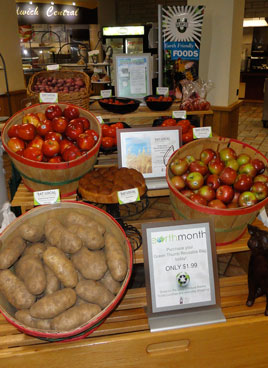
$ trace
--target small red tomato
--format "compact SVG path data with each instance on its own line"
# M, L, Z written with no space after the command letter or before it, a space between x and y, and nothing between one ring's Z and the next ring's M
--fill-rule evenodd
M162 122L161 126L175 126L176 124L176 120L172 118L168 118L170 119L166 119Z
M58 154L60 150L60 146L58 141L56 140L49 139L44 141L42 149L43 154L48 157L52 157Z
M122 122L118 122L111 125L111 127L113 127L117 129L124 129L124 124Z
M110 137L115 138L116 136L116 128L115 128L111 126L107 129L107 130L105 134L106 137Z
M84 133L83 133L79 135L77 139L77 143L78 147L82 150L86 150L86 151L90 150L95 144L95 141L93 137Z
M24 124L19 126L18 129L18 137L24 140L29 141L33 139L35 137L36 133L36 129L34 125L29 123L28 124Z
M17 137L12 137L8 142L7 144L10 149L14 152L18 153L20 150L24 150L25 146L25 145L24 141Z
M73 146L70 147L65 149L62 155L63 160L66 161L71 161L81 156L81 152L80 152L79 148L73 145Z
M7 133L9 137L10 138L14 137L18 137L18 129L20 125L19 124L15 124L8 129L8 133Z
M111 137L103 137L101 143L101 147L105 149L109 149L115 146L116 144L115 139Z
M45 136L45 140L55 140L59 142L59 144L62 139L62 135L60 133L56 132L48 132Z
M64 132L68 124L68 122L66 118L61 116L62 117L55 117L52 121L52 127L55 132L62 133Z
M180 126L181 126L182 130L182 134L187 133L190 128L190 121L185 119L186 120L181 120L175 125Z
M193 130L191 129L186 132L187 133L182 134L182 141L184 144L189 142L193 140Z
M78 108L77 108L74 106L69 106L64 109L63 114L68 120L71 120L79 117L79 112Z
M23 157L24 157L31 160L37 161L41 162L43 158L43 154L42 152L39 148L30 146L30 147L25 148L24 152L23 153Z
M78 119L74 119L70 121L66 128L65 133L67 137L73 140L76 140L80 134L82 134L84 131L83 124Z
M43 121L37 128L37 134L38 134L43 137L49 132L53 131L52 124L53 123L49 120L47 119Z
M86 134L92 136L95 142L97 142L99 138L99 136L97 132L96 132L92 129L88 129L83 132Z
M48 161L48 162L53 163L58 163L62 162L62 160L61 156L57 156L50 158Z
M101 125L102 133L103 137L108 136L106 135L108 128L109 130L109 125L107 124L103 124Z

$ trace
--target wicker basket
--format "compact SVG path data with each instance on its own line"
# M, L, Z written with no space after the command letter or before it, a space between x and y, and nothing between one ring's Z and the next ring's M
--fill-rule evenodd
M38 72L33 74L30 79L27 88L27 95L31 97L36 97L38 100L39 93L33 91L32 87L35 85L37 78L42 77L46 78L51 77L59 79L76 78L80 78L84 80L85 86L85 91L65 93L61 92L58 93L58 101L61 103L70 103L77 106L82 107L89 110L89 103L90 89L91 91L90 84L90 80L89 76L85 73L80 71L71 71L63 70L61 71L44 71Z
M191 142L182 147L173 153L169 160L167 167L167 180L170 191L170 197L172 208L174 218L178 220L191 220L196 219L211 218L214 222L217 245L225 245L237 241L247 229L247 225L252 223L255 219L258 213L268 202L268 197L251 207L232 209L216 209L200 205L195 203L183 195L175 188L170 179L173 175L169 168L170 163L176 158L181 158L191 154L196 158L200 157L200 154L203 149L208 148L218 151L227 146L233 148L238 155L241 153L247 153L253 158L257 158L261 160L268 166L268 162L267 158L254 148L249 145L234 139L218 137L215 138L201 139Z
M12 222L2 233L0 238L3 248L13 238L18 235L18 229L20 225L27 221L37 225L43 227L48 217L54 217L58 219L63 223L67 212L71 212L75 211L90 217L104 226L106 230L112 233L119 242L125 254L128 266L127 274L122 282L119 290L112 301L99 313L87 322L80 326L68 332L45 330L29 327L14 318L15 308L8 302L4 296L0 292L0 311L7 320L9 322L22 332L49 341L71 341L80 339L85 337L94 331L98 327L117 305L124 294L131 276L132 268L132 247L124 231L114 218L104 211L89 204L81 203L70 201L66 201L58 204L41 206L32 209ZM10 269L12 272L13 266Z
M14 165L20 174L26 187L31 191L39 191L51 189L60 189L61 197L66 197L76 192L79 179L92 169L96 161L100 146L101 140L101 129L99 121L93 114L86 110L78 107L81 118L82 117L86 117L90 122L91 129L93 129L99 134L99 139L94 147L85 154L78 158L70 162L52 163L40 162L27 159L11 151L7 144L9 138L7 133L10 127L15 124L21 124L23 116L28 113L44 112L48 105L49 104L36 104L22 110L13 115L7 122L4 127L1 138L5 149ZM65 104L58 104L62 110L69 105Z

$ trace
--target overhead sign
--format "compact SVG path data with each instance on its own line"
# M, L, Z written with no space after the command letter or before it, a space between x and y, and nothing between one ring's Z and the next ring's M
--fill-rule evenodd
M125 26L123 27L117 26L113 27L103 27L103 35L106 36L127 36L140 35L144 35L145 31L144 30L144 26Z
M32 4L26 3L16 3L16 9L18 20L19 25L32 24L66 24L70 23L75 24L98 24L97 12L97 8L91 9L68 5L37 3Z

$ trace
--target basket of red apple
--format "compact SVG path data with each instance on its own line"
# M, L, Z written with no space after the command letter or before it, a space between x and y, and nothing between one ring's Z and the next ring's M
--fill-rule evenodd
M2 132L2 141L4 148L9 155L14 165L20 174L26 187L31 191L36 191L52 189L60 189L61 196L65 197L75 193L77 188L79 179L91 170L97 158L101 141L101 129L99 121L93 114L86 110L73 105L58 103L60 104L36 104L22 110L13 115L6 123Z
M213 219L215 227L216 241L217 245L223 245L231 243L239 239L245 231L248 224L254 221L258 213L268 202L268 174L267 169L268 159L257 150L249 145L234 139L218 137L202 139L191 142L177 150L169 159L166 175L170 191L170 197L174 219L201 219L205 217Z

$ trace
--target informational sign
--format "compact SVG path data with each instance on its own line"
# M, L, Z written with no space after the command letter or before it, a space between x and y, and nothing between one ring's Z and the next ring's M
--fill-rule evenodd
M165 177L166 169L166 163L173 152L181 146L181 127L159 127L157 128L143 128L121 129L117 129L117 139L119 167L126 167L135 169L141 172L145 178L152 178Z
M163 86L168 86L173 93L177 98L181 99L182 95L182 86L186 80L196 80L198 76L198 70L200 46L202 27L204 12L204 6L188 6L172 6L161 7L161 14L162 24L160 25L162 30L163 52L163 71Z
M115 88L116 96L121 97L138 98L142 98L150 94L151 94L151 64L152 62L150 54L118 54L114 56L115 84Z
M59 189L56 189L52 190L38 191L34 192L34 205L39 205L52 204L60 202L60 193Z
M186 110L179 110L177 111L172 111L172 118L186 119L187 113L186 115Z
M207 138L212 137L212 129L209 125L208 127L201 127L193 128L193 138L196 139L203 138Z
M31 4L28 2L16 2L16 9L18 20L19 25L34 24L69 24L67 23L76 24L98 24L97 11L97 0L96 2L96 8L92 9L86 8L70 5L63 5L51 3L35 3Z
M100 91L102 99L103 98L108 98L112 96L112 90L110 89L106 89L108 90L102 90Z
M131 203L135 202L140 201L140 197L139 193L138 188L131 188L133 189L129 189L122 191L117 192L119 205L120 204L124 204Z
M172 223L148 224L142 225L144 250L144 259L148 305L149 322L153 330L177 328L185 326L185 322L189 325L208 323L217 322L226 320L219 309L219 289L217 275L215 240L212 221L201 221L177 221ZM189 318L189 313L198 309L201 317L196 314L196 321L193 315ZM209 311L205 318L200 311L206 311L207 307ZM163 323L163 316L167 316L166 328ZM174 312L177 312L174 320ZM214 315L213 308L216 307Z
M58 93L47 93L43 92L39 94L39 99L40 103L57 103L58 101Z
M47 70L53 70L53 71L57 70L55 71L59 70L59 64L55 64L51 65L47 65L46 69L47 67Z
M168 96L169 94L169 88L167 87L157 87L156 90L157 95L161 95Z

